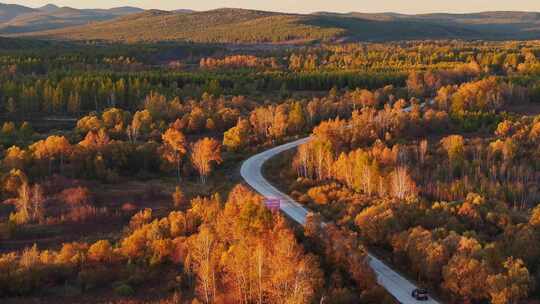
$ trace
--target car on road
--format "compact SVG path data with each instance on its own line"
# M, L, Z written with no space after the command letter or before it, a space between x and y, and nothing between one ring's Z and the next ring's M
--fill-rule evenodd
M429 300L428 291L425 289L417 289L419 288L412 290L411 296L415 299L419 301L427 301Z

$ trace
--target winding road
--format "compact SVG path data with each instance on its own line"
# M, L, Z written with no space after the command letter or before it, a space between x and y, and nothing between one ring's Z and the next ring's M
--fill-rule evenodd
M281 192L267 181L262 174L262 167L267 160L281 153L295 148L304 143L308 142L312 138L308 137L276 147L253 156L245 161L241 167L241 175L246 182L255 190L268 199L276 198L281 200L280 208L283 213L299 224L304 225L309 211L287 195ZM417 304L421 303L434 304L440 303L430 298L428 301L418 301L411 297L411 292L418 287L389 267L379 259L368 252L369 264L376 274L378 283L382 286L402 304Z

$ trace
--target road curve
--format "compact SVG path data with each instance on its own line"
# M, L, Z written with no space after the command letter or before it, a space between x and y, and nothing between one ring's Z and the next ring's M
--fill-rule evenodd
M262 167L267 160L285 151L293 149L302 144L308 142L311 138L307 137L268 150L253 156L245 161L241 167L241 175L246 182L256 191L266 198L275 198L280 199L281 203L280 208L283 213L299 224L304 225L309 211L287 195L281 192L267 181L262 174ZM411 297L411 292L417 287L411 282L392 269L380 260L368 252L369 264L376 274L378 283L382 286L402 304L421 304L419 303L436 304L440 303L430 298L428 301L417 301Z

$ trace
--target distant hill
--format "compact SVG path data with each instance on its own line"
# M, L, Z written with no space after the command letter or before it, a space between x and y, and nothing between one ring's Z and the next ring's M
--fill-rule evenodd
M31 13L35 11L34 9L18 5L10 4L4 4L0 3L0 22L3 22L8 21L22 14L29 13Z
M84 40L98 40L132 42L147 41L175 41L179 40L201 42L231 42L235 43L300 41L329 39L339 36L342 30L335 28L327 28L313 24L308 24L306 16L239 9L218 9L204 12L173 12L153 10L108 21L81 26L29 34L33 36L57 39Z
M229 8L198 12L188 10L168 11L152 10L140 12L131 8L116 9L125 14L113 19L110 18L111 10L79 10L59 13L68 8L59 8L43 15L34 15L18 17L7 23L7 27L0 28L0 32L40 38L63 40L91 40L115 42L187 41L213 43L302 43L316 41L373 41L435 39L480 39L493 40L516 39L540 39L540 14L532 12L489 12L465 14L429 14L411 15L392 13L383 13L371 14L354 12L345 14L322 12L314 14L293 14Z
M196 12L194 10L186 9L179 9L177 10L172 11L175 13L192 13Z
M50 4L35 9L17 5L0 4L0 34L11 34L42 31L61 28L88 24L94 22L110 20L122 16L142 12L142 9L131 7L122 7L110 9L77 9L66 7L60 7Z
M48 4L44 6L37 9L37 10L45 12L52 12L58 9L59 9L59 7L53 4Z
M493 11L491 12L486 12L463 14L438 13L428 14L411 15L392 13L373 14L355 13L346 14L343 16L364 19L369 19L383 23L392 23L399 24L403 22L430 25L435 24L441 26L455 28L460 28L468 31L472 36L464 38L497 40L510 39L540 39L540 13L534 12L504 11ZM455 38L463 38L459 36Z

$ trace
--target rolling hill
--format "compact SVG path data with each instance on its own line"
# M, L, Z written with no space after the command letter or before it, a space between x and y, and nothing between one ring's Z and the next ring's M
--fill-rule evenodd
M0 24L0 34L58 40L125 42L185 41L211 43L302 43L316 41L373 41L439 39L477 39L496 40L519 39L540 39L540 13L528 12L489 12L465 14L447 14L443 13L412 15L392 13L380 13L372 14L355 12L344 14L324 12L312 14L292 14L228 8L199 12L187 10L168 11L154 10L143 11L130 7L107 10L79 10L46 6L36 12L22 14Z
M18 5L12 4L6 4L0 3L0 22L5 22L10 20L18 16L23 14L35 12L35 10L34 9Z
M410 15L391 13L373 14L355 13L345 14L345 17L350 17L371 20L384 23L402 23L404 22L431 25L435 24L441 26L466 29L470 33L474 33L471 38L480 39L500 40L509 39L540 39L540 13L534 12L504 11L494 11L492 12L486 12L463 14L438 13L428 14Z
M61 7L51 4L46 5L40 8L31 8L17 5L7 4L0 4L0 34L6 35L11 34L41 31L88 24L94 22L109 20L122 16L142 12L142 9L131 7L123 7L108 9L77 9L66 7Z
M269 12L239 9L219 9L203 12L179 11L165 11L153 10L105 21L54 30L37 32L26 34L35 37L51 39L84 40L95 40L117 42L185 41L219 43L285 43L319 41L371 41L394 40L434 39L540 39L540 14L524 12L490 12L470 14L440 14L408 15L392 13L371 14L361 13L338 14L325 12L306 15Z
M204 12L173 12L153 10L108 21L81 26L28 34L32 36L45 38L79 40L97 40L131 42L168 41L223 42L243 43L252 42L279 42L301 40L331 39L342 34L340 29L323 27L309 24L304 20L307 16L238 9L218 9Z

